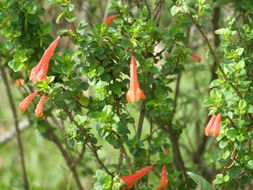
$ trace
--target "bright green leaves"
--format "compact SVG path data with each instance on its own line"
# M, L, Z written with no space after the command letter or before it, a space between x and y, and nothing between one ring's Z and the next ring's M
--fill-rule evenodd
M170 12L171 10L171 15L174 16L180 11L180 8L179 7L174 5L174 7L173 5L171 9Z
M55 65L55 63L52 67L52 70L55 72L60 73L71 78L72 75L73 77L73 73L70 72L73 70L73 69L75 62L74 60L76 56L76 53L72 51L74 50L66 49L68 50L65 50L64 54L63 54L59 56L55 56L56 59L58 63L61 63L58 65L59 64Z
M224 176L223 174L218 174L215 179L213 183L216 184L220 184L225 183L229 181L229 176L227 175Z
M115 112L114 114L113 107L110 105L105 105L101 111L94 111L89 114L90 116L98 121L97 128L99 135L109 142L115 148L119 148L121 147L123 142L127 139L127 135L128 131L126 127L128 116L125 114L119 115L122 117L119 117Z
M79 115L75 115L74 119L77 124L80 125L86 125L90 123L88 120L88 117L86 116Z
M33 53L34 53L34 50L32 49L26 49L22 47L18 47L20 48L16 48L14 52L13 59L8 63L9 67L13 69L14 72L23 71L29 67L27 64L28 64L28 61Z
M96 173L96 181L93 187L94 187L95 190L111 190L113 185L113 180L111 176L102 170L97 170Z
M36 13L39 9L39 8L36 2L30 1L26 1L23 6L23 7L27 13L32 15Z
M54 4L59 4L63 6L66 6L70 4L71 0L48 0L49 3Z
M66 21L70 22L74 22L76 19L76 17L74 13L73 12L74 8L75 10L75 5L71 3L71 0L48 0L49 2L49 3L53 4L57 4L61 5L62 12L60 13L56 19L56 23L59 24L61 19L64 18L65 18Z
M202 177L191 172L187 172L188 176L189 175L199 186L200 184L201 190L214 190L214 189L211 184L210 184Z

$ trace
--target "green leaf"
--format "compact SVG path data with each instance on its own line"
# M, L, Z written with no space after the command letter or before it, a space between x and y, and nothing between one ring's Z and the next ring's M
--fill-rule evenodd
M202 190L214 190L214 189L211 184L202 177L191 172L187 172L187 173L193 180L194 181L198 184L199 184Z
M171 8L171 15L174 16L180 11L180 7L174 6Z
M247 166L251 169L253 169L253 160L249 160L247 165L249 165Z
M76 124L80 125L87 121L88 117L87 116L77 115L74 117L74 120L78 123Z
M228 143L227 141L222 141L219 143L219 147L222 149L226 147Z
M244 48L239 48L237 49L236 50L236 51L239 56L243 54L244 50Z

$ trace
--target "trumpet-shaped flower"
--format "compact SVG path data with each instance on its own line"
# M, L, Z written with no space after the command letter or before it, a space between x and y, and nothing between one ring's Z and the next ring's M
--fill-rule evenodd
M191 54L191 55L197 62L201 62L202 59L197 55L195 54Z
M206 136L213 135L214 137L218 137L220 132L220 124L222 120L221 115L221 114L216 115L214 114L211 118L207 125L205 129L205 134Z
M146 167L137 171L135 174L130 175L121 177L120 179L125 182L126 186L125 188L124 186L122 190L124 190L132 188L137 181L138 181L144 176L151 170L153 169L153 166L149 166L147 167Z
M140 98L144 99L146 98L143 92L140 88L138 80L136 64L136 61L134 56L133 54L131 58L130 69L130 88L127 93L126 96L128 102L138 102Z
M36 116L38 117L42 117L43 115L43 110L45 101L47 96L46 95L42 95L42 96L36 107L35 112Z
M117 16L113 15L108 17L105 19L105 24L108 26L110 26L112 21L117 18L115 17Z
M19 107L20 111L25 111L26 109L34 98L38 95L38 92L35 92L29 95L21 102L20 101Z
M60 38L60 36L54 40L46 50L43 55L40 61L32 70L30 74L29 80L30 80L34 83L41 81L46 79L46 77L48 70L48 65L50 60L53 55L56 48L59 42Z
M166 188L168 184L167 169L165 165L163 165L162 170L160 181L160 186L156 189L158 190L162 190Z
M20 78L16 80L15 83L17 87L23 86L24 82L25 81L21 78Z

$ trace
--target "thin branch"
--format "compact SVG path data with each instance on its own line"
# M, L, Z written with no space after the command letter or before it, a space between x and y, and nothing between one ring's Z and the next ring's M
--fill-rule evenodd
M124 157L126 160L128 166L132 174L134 173L133 167L131 161L130 157L128 155L124 146L122 146L122 149Z
M199 24L195 22L194 18L190 15L188 15L199 31L206 42L209 49L213 57L215 62L219 69L223 77L234 90L238 96L242 99L243 99L243 97L241 93L238 89L232 82L228 80L228 78L223 69L213 49L206 35L203 31Z
M2 65L1 70L3 80L6 90L8 98L12 113L13 116L16 133L17 140L18 146L19 151L21 160L22 172L24 187L25 190L29 190L29 183L27 175L25 163L23 146L21 137L19 125L18 118L16 110L16 108L12 94L11 90L4 67Z
M111 2L111 0L108 0L107 3L107 4L104 14L102 22L107 18L108 12Z
M5 133L1 136L0 137L0 145L6 144L9 141L15 137L17 133L16 132L15 126L14 129L12 129L9 131ZM25 120L19 123L19 131L21 132L28 128L29 128L30 124L29 126L29 121L27 120Z
M145 4L147 8L149 17L147 18L151 18L151 12L150 7L148 1L149 0L144 0Z
M79 125L78 124L74 119L70 111L66 108L65 109L65 110L71 122L73 122L78 128L82 134L88 141L86 144L93 154L96 159L97 163L101 166L100 167L106 171L106 173L113 177L113 175L106 167L100 159L98 153L97 154L97 149L96 145L93 144L93 140L94 141L87 133L87 131L86 131ZM90 144L87 143L90 142Z
M61 143L60 139L55 135L54 131L51 131L50 134L49 139L55 143L57 147L60 151L68 166L73 175L73 176L78 188L78 190L84 190L80 181L78 173L76 169L76 164L73 162L68 153L64 148Z
M116 169L116 173L119 174L120 170L123 160L123 151L121 146L120 150L120 154L118 164Z
M154 19L156 22L158 24L160 20L160 16L161 12L163 6L162 6L165 2L165 0L159 0L156 7L154 11L155 13Z
M144 121L145 113L146 109L145 108L146 101L144 100L142 100L142 102L140 110L140 114L138 124L136 136L140 139L142 131Z

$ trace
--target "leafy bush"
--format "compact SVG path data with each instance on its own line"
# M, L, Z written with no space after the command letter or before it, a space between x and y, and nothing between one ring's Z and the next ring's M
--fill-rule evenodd
M3 80L9 100L14 120L18 121L17 110L18 106L25 116L31 119L31 124L43 137L56 146L76 184L74 189L85 189L84 177L94 177L92 189L142 189L195 189L199 187L204 190L215 189L250 189L253 175L252 130L253 117L252 70L252 50L253 38L252 21L253 2L246 0L179 0L167 1L163 0L125 1L112 0L104 1L44 0L0 0L0 63ZM31 176L25 173L30 164L24 161L23 142L30 140L20 136L19 123L15 122L20 153L23 179L22 185L24 189L37 189ZM8 76L15 82L20 92L20 105L12 96L13 86L10 82ZM92 159L97 164L96 168L83 163L88 159ZM66 181L65 188L69 186Z

